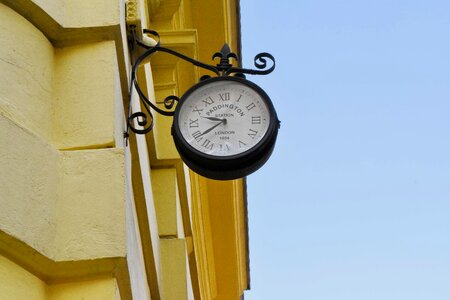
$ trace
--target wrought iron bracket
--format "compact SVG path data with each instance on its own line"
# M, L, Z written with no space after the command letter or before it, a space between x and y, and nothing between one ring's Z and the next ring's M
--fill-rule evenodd
M133 62L131 74L130 95L130 99L126 132L124 133L124 137L128 139L130 130L137 134L145 134L151 131L154 125L153 110L162 115L167 116L173 116L176 102L181 99L174 95L167 96L163 102L166 110L160 108L150 101L138 84L137 71L140 65L149 57L158 52L164 52L184 60L196 66L210 71L217 76L236 76L245 77L244 74L257 75L265 75L271 73L275 68L275 58L270 54L265 52L257 54L254 58L254 65L257 69L249 69L233 66L230 62L230 58L239 61L237 54L231 52L230 48L226 43L219 52L214 53L212 57L213 62L216 58L220 59L218 65L212 65L201 62L176 51L160 45L160 35L155 30L143 29L143 34L155 39L155 45L149 45L139 38L136 31L132 29L128 40L129 46L132 51L138 46L146 50ZM140 103L144 108L139 111L132 113L131 102L134 88L140 98ZM209 78L209 75L205 75L201 79ZM135 120L139 127L135 128Z

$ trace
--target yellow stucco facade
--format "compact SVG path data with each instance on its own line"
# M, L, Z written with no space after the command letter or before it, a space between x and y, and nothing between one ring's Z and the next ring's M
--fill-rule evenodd
M130 51L127 39L129 25L157 30L161 36L161 44L202 61L211 62L211 57L226 41L237 53L240 47L239 26L239 2L235 0L115 0L0 0L0 195L0 300L65 300L76 299L229 300L240 299L249 287L246 193L245 179L229 181L214 181L195 174L181 162L170 135L171 118L155 115L155 128L146 136L132 136L125 144L124 135L129 99L130 67L137 50ZM157 54L139 70L139 82L156 106L168 95L181 95L205 73L191 65L164 54ZM132 109L139 109L138 99L132 99Z

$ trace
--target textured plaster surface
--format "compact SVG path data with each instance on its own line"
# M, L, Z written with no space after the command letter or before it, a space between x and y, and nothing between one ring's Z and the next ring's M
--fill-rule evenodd
M78 28L76 27L88 27L107 26L119 24L120 12L118 2L120 1L102 0L98 0L94 1L90 0L79 0L75 1L71 0L64 0L65 8L65 19L63 25L66 27ZM84 16L80 19L80 13ZM59 1L51 1L55 3Z
M27 2L31 2L35 4L47 13L58 23L63 27L69 28L92 27L108 26L118 24L119 22L119 8L115 3L110 0L98 0L94 1L90 0L26 0L14 0L17 1L23 2L22 6Z
M18 238L49 257L54 252L53 243L55 232L55 219L59 173L59 152L40 138L23 128L17 126L14 122L0 115L0 164L1 168L0 177L0 229Z
M114 115L115 79L114 75L116 70L115 47L114 41L101 42L56 49L55 68L54 99L54 141L58 149L83 148L96 148L100 146L114 146Z
M0 164L3 168L0 177L0 229L9 234L23 241L51 259L60 260L70 260L125 256L125 230L123 149L82 150L78 151L58 151L37 136L0 115Z
M122 149L105 149L97 150L63 151L61 159L62 171L61 193L57 205L57 229L55 241L55 246L58 250L55 260L74 260L104 257L125 256L126 252L125 221L125 188L124 167L124 155Z
M42 254L60 271L65 265L80 268L92 268L98 257L97 273L104 272L106 262L103 258L126 257L124 190L124 165L123 150L114 148L114 101L120 100L116 46L114 39L118 36L119 12L123 1L98 0L0 0L0 227L2 242L21 241L10 245L16 247L29 247L38 251L23 260L18 256L12 256L19 266L0 255L0 299L120 299L117 281L113 278L47 286L35 276L24 270L35 257ZM89 149L93 150L60 151L68 149ZM34 263L42 267L44 259ZM34 272L40 268L29 268Z
M0 50L0 113L55 144L58 149L82 149L114 146L114 100L117 93L116 85L121 83L116 79L118 71L114 41L98 42L54 49L45 36L28 21L8 7L0 3L0 42L2 46ZM48 6L50 2L42 1Z
M0 3L0 95L0 113L9 117L28 129L40 135L49 140L51 133L51 111L53 68L53 47L43 34L24 18L11 9Z
M8 7L0 3L0 93L0 208L0 230L30 246L52 260L86 260L109 257L125 257L124 171L122 150L112 148L100 149L114 146L114 102L117 98L117 61L114 41L87 43L81 45L55 49L41 32L27 20ZM96 1L93 7L86 1L79 1L79 10L97 7L89 15L93 18L108 11L104 6L118 7L107 1ZM38 1L51 14L61 13L59 9L66 8L66 2ZM92 148L97 150L71 151L58 151L55 145L61 148L81 149ZM54 18L67 17L62 14Z

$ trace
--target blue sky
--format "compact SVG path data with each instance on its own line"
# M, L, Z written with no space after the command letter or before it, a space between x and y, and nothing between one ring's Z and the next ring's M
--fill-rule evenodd
M450 299L450 6L450 1L383 0L369 1L305 0L289 1L241 0L243 61L245 67L252 67L253 55L264 51L272 53L277 60L277 67L271 75L246 77L262 86L272 98L282 124L274 154L264 167L248 177L250 244L251 290L245 294L246 300L376 300Z

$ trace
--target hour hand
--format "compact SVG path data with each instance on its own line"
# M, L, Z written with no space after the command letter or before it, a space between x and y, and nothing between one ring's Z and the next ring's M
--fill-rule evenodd
M202 116L200 117L204 118L214 121L224 122L224 119L222 119L214 117L208 117Z

